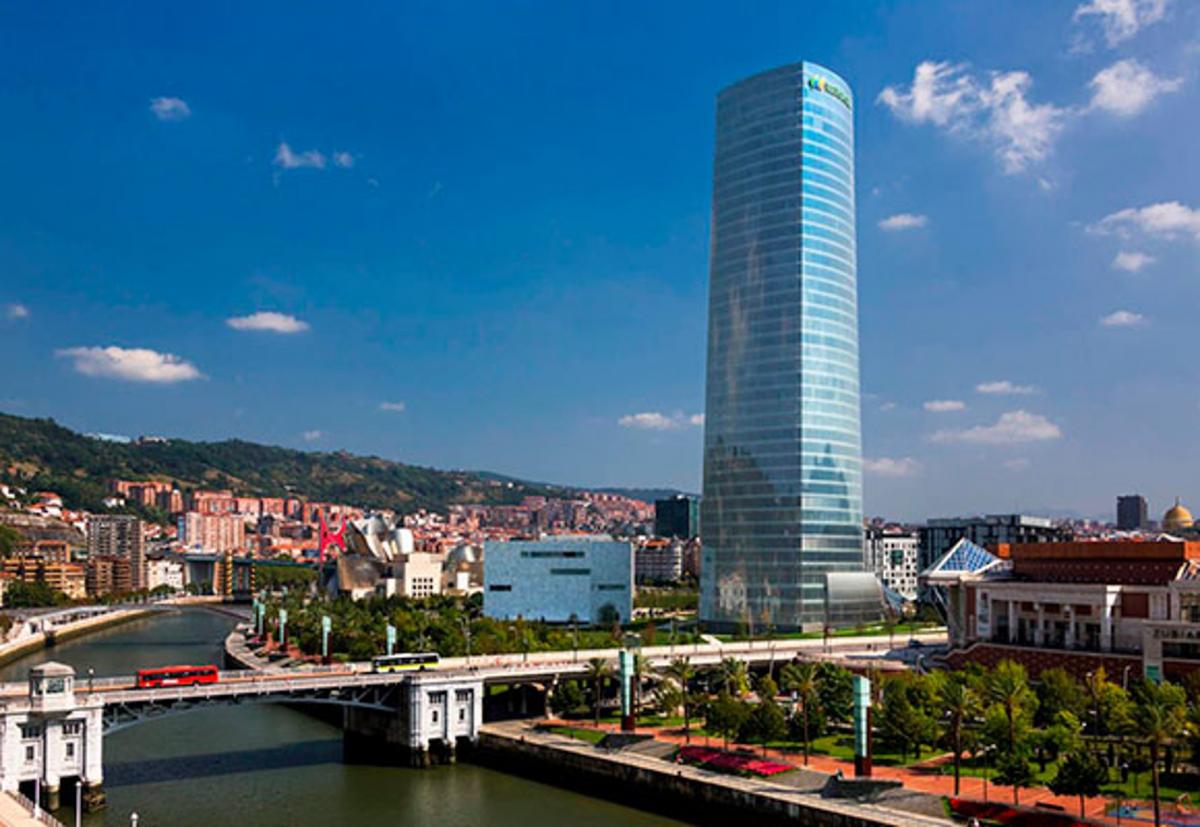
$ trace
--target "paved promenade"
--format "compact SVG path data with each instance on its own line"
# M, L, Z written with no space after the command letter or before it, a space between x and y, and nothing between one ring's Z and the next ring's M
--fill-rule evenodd
M953 756L945 753L908 767L873 766L873 778L900 780L907 789L943 796L954 796L954 779L949 766ZM811 755L808 765L804 764L803 756L794 752L768 749L767 757L811 770L832 775L841 771L846 778L854 778L854 763L822 755ZM986 800L1011 804L1013 800L1013 788L962 774L959 797L982 801ZM1044 787L1032 787L1019 790L1020 806L1034 807L1040 804L1060 807L1068 815L1079 816L1079 798L1074 796L1057 796ZM1117 824L1117 820L1106 815L1111 801L1103 797L1085 798L1084 817L1103 823ZM680 728L656 728L638 727L638 733L652 734L658 739L682 745L686 740ZM693 732L689 743L723 748L723 741ZM594 728L591 721L555 721L574 727ZM729 747L747 749L762 755L761 747L730 742ZM603 726L599 729L616 732L616 725Z

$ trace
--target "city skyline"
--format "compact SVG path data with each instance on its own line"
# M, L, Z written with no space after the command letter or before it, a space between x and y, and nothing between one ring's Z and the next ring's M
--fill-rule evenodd
M947 4L891 3L837 10L758 7L753 14L700 4L684 18L665 7L628 19L575 8L530 15L349 10L336 37L318 20L265 7L240 12L236 27L201 17L184 33L170 13L61 15L31 7L5 10L0 104L18 128L0 138L12 163L0 175L0 328L9 354L0 411L54 418L80 431L252 440L581 485L699 488L714 93L737 79L805 55L838 69L858 93L859 249L866 513L900 517L1028 510L1110 514L1116 493L1141 490L1157 516L1177 495L1192 503L1186 433L1200 412L1186 336L1200 284L1200 164L1195 163L1199 10L1174 1L1123 18L1090 1L1021 5L1020 15Z

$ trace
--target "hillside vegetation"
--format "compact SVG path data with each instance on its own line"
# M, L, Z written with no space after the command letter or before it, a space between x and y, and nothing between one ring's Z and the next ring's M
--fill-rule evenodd
M217 442L194 442L178 439L146 443L121 443L84 436L47 419L30 419L0 413L0 482L18 485L32 491L48 490L59 493L68 507L103 512L110 479L173 481L185 490L200 488L227 488L242 496L296 496L315 501L330 501L409 512L422 508L442 511L452 503L516 504L525 495L563 496L565 490L515 481L498 482L474 473L441 471L372 457L363 457L341 452L325 453L307 452L237 440ZM163 515L148 513L148 517L161 519Z

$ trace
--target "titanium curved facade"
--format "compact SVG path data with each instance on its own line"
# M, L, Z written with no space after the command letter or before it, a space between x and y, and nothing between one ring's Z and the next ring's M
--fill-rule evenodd
M712 629L744 626L753 631L820 628L826 620L825 573L862 571L861 439L857 318L853 103L849 85L828 69L805 61L767 71L725 88L718 96L714 169L702 518L701 619Z

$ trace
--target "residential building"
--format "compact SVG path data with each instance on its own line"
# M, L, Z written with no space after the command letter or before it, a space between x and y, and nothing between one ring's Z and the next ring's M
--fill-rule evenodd
M918 592L918 553L919 537L917 532L897 527L872 527L866 530L865 553L867 570L873 572L884 586L910 601L916 600Z
M160 586L165 586L173 592L181 592L186 588L185 573L185 567L183 561L169 557L155 558L147 560L146 571L146 589L152 590Z
M681 579L683 572L683 545L682 541L658 537L644 540L635 544L635 556L634 567L636 584L648 584L673 583Z
M51 588L62 592L72 599L84 599L86 595L86 580L84 566L77 564L49 563L31 558L8 558L3 561L3 575L7 577L29 583L41 581Z
M243 517L236 515L216 515L191 511L183 514L178 518L178 540L188 548L219 552L244 550L245 542L245 523Z
M730 629L749 621L782 630L819 629L832 617L846 616L826 600L827 574L862 572L863 560L860 398L859 392L853 102L850 86L829 69L805 61L773 69L731 85L717 96L704 449L700 618L707 628Z
M1022 544L1042 542L1055 542L1069 539L1067 531L1055 525L1049 518L1018 514L930 519L920 531L920 538L918 566L921 571L928 568L962 538L984 547L994 547L1000 544Z
M1117 496L1117 529L1125 531L1134 531L1148 528L1148 507L1146 499L1138 494Z
M633 552L631 543L598 536L561 536L526 541L486 542L484 554L484 614L490 617L509 620L518 618L563 623L575 620L582 623L607 625L616 622L626 622L632 617L633 583Z
M997 547L997 561L974 572L952 572L940 578L935 571L921 576L932 585L936 578L949 592L950 662L957 667L971 660L991 667L1004 658L1024 663L1034 676L1049 667L1063 667L1080 678L1102 666L1112 678L1126 683L1130 676L1178 680L1200 669L1200 542L1105 540L1085 542L1055 542Z
M132 589L140 589L144 585L144 541L142 521L136 517L125 515L95 515L88 518L87 525L88 557L117 557L130 561Z
M132 567L128 559L111 556L97 556L88 558L85 565L85 579L86 591L89 598L96 598L108 595L133 592Z
M666 499L655 500L655 535L662 538L672 538L687 539L699 535L699 501L695 498L682 495Z

